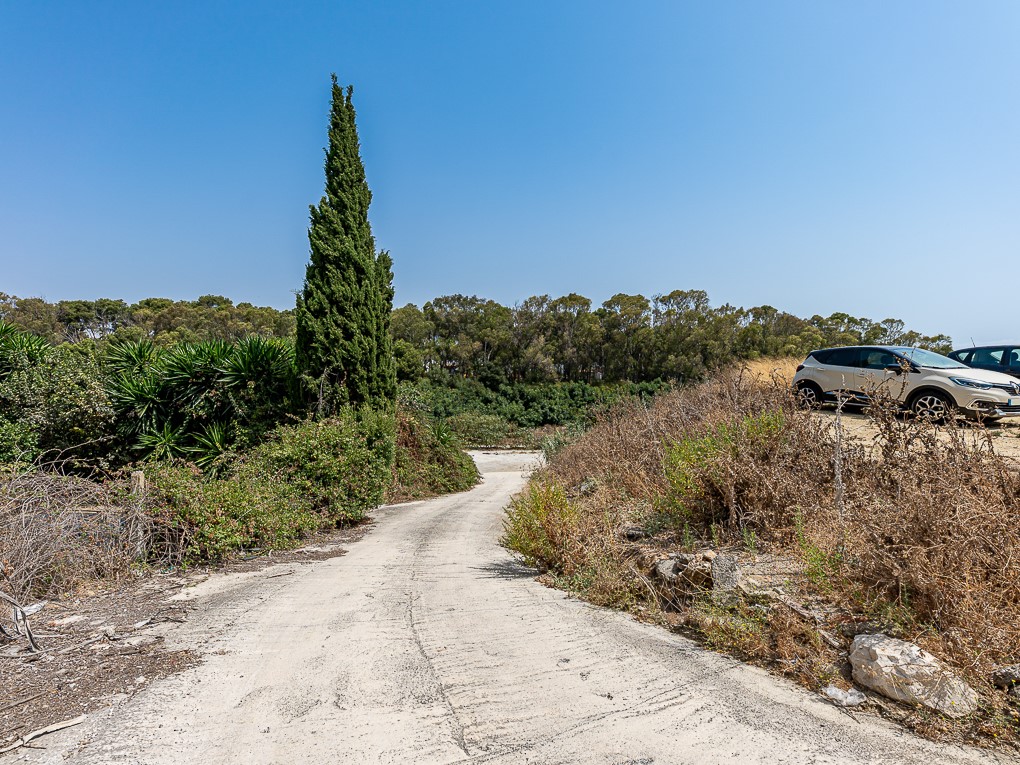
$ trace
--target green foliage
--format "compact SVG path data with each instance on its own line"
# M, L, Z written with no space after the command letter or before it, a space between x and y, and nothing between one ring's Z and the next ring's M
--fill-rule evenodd
M401 380L414 380L443 374L476 381L495 391L505 384L567 382L608 383L665 380L695 381L734 360L771 356L803 356L810 350L828 345L877 344L906 344L947 352L952 344L946 335L925 336L905 330L903 322L892 318L877 322L840 313L803 319L767 305L746 309L725 305L713 308L704 290L678 290L649 298L641 295L615 294L596 309L588 298L575 294L553 299L549 295L533 296L510 308L476 296L451 295L435 298L420 309L411 304L394 311L392 330L399 352Z
M195 446L186 448L190 457L220 465L218 477L211 477L178 460L150 462L146 467L151 509L168 538L165 544L188 562L219 559L246 548L287 548L315 529L344 525L362 520L367 510L379 504L390 480L393 457L393 426L391 418L368 411L357 413L345 407L332 419L278 427L263 443L232 461L226 455L226 443L221 426L210 426L201 433Z
M52 343L113 340L126 341L147 339L159 346L213 340L235 341L251 335L291 338L294 332L294 311L255 306L249 303L235 304L226 297L206 295L194 301L174 301L163 298L148 298L131 305L119 300L104 298L94 301L77 300L48 303L40 298L21 298L0 293L0 322L6 321L23 331L40 337Z
M477 483L479 476L476 466L470 456L461 450L459 440L444 421L430 421L427 414L420 409L414 409L403 400L398 402L396 447L393 483L387 491L387 501L402 501L467 490Z
M127 457L153 456L157 459L190 454L200 465L209 466L236 444L250 444L298 410L297 382L292 345L288 341L252 336L231 344L223 342L185 343L161 350L148 340L112 344L106 352L107 388L117 419L121 447Z
M587 383L523 383L505 384L496 389L490 389L478 381L447 376L437 380L421 381L412 385L404 383L402 389L414 389L414 395L423 400L434 418L448 418L467 413L493 415L522 428L532 428L547 425L568 425L574 423L589 424L597 413L619 400L631 396L649 398L658 392L670 388L669 384L660 381L606 385L591 385Z
M87 346L62 345L54 348L41 339L15 330L8 325L0 325L0 433L0 461L30 461L39 456L76 460L96 457L107 450L113 411L102 382L98 360L93 349Z
M713 501L716 496L726 493L726 483L729 477L726 463L742 451L751 449L768 451L777 439L782 438L784 421L782 411L766 411L755 415L746 415L735 422L719 424L703 435L688 435L668 442L664 448L664 475L668 483L668 490L662 502L662 510L668 514L676 514L678 523L693 522L709 528L726 519L717 517L718 504Z
M253 548L286 548L322 525L322 518L297 486L280 480L276 473L247 465L242 474L220 479L208 479L194 469L180 463L155 463L147 466L148 490L147 501L154 516L164 530L166 550L159 551L179 558L183 564L221 559L233 553Z
M511 442L519 440L522 436L518 428L498 415L473 412L465 412L445 419L445 426L463 443L470 446L494 446L505 445Z
M563 570L563 548L574 534L578 518L577 510L570 502L563 488L556 483L532 480L524 491L513 499L504 522L504 534L501 540L503 546L520 554L527 564L558 572Z
M377 255L368 217L372 195L367 184L359 146L351 86L344 91L333 74L329 140L325 161L326 191L318 206L310 207L310 257L303 291L297 302L297 363L319 416L328 416L348 404L392 408L396 384L392 339L389 332L392 307L392 261L386 252Z
M255 475L271 474L296 487L316 511L337 525L361 520L367 510L379 504L390 479L394 455L394 424L391 416L366 410L358 412L344 407L331 418L278 428L267 440L250 450L242 460L236 474L242 480L253 471Z

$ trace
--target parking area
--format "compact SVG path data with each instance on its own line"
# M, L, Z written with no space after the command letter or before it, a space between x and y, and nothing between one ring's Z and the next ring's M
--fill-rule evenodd
M976 449L982 446L989 440L997 453L1015 462L1020 469L1020 418L1010 418L982 427L962 420L958 420L958 426L967 439L972 441ZM866 444L872 442L877 433L874 423L866 414L849 411L843 411L841 421L849 437ZM817 416L835 424L836 416L835 410L828 407L817 411Z

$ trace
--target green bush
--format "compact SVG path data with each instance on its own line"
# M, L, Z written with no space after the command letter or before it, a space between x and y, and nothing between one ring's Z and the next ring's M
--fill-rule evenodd
M460 448L460 441L444 421L430 421L426 414L413 408L413 403L403 398L398 402L396 450L393 482L386 494L388 501L402 501L467 490L477 483L479 475L473 459Z
M323 524L323 517L314 511L312 504L295 485L280 480L276 474L261 472L248 466L243 474L223 479L208 479L195 469L182 463L150 463L146 469L148 484L147 504L161 531L152 553L155 557L184 564L221 559L240 551L255 548L286 548Z
M368 410L341 409L335 417L318 422L310 421L278 428L269 435L268 439L248 452L237 467L235 475L243 481L250 475L274 475L295 487L311 504L312 508L337 525L361 520L367 510L381 503L385 487L389 484L394 456L394 424L391 417Z
M472 412L465 412L450 417L445 420L446 427L463 443L470 446L492 446L503 445L520 438L519 428L498 415Z
M32 336L0 332L0 462L19 457L26 461L42 456L49 459L85 459L104 455L108 450L112 432L113 412L104 387L98 358L90 346L67 344L52 348Z
M579 517L576 507L569 501L563 488L553 481L532 480L521 494L512 499L504 524L504 535L500 543L508 549L518 553L528 565L532 565L561 574L568 568L569 554L564 548L571 545L576 532Z

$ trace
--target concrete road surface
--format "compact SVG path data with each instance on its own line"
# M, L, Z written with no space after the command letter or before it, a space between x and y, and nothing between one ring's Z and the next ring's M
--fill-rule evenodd
M535 454L477 454L484 482L472 492L378 511L376 526L343 557L302 565L292 563L293 575L279 576L280 568L214 577L194 589L196 612L167 639L207 653L203 665L160 682L81 726L38 741L47 750L21 750L8 757L39 762L174 764L490 763L709 764L714 763L947 763L1011 761L980 752L930 743L868 715L849 716L799 687L700 648L686 640L618 613L594 608L538 584L497 545L505 505L536 461Z

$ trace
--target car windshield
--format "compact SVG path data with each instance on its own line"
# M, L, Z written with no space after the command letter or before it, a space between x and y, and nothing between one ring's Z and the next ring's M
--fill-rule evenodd
M907 358L919 367L941 369L965 369L967 367L959 362L942 355L929 351L917 348L900 347L893 349L899 354Z

